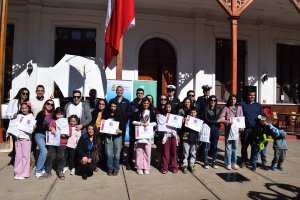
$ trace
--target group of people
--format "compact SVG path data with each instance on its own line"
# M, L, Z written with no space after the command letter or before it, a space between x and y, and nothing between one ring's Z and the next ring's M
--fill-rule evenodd
M107 102L106 99L97 98L97 93L94 89L90 91L90 98L83 102L82 93L77 90L73 91L72 100L63 108L59 107L55 108L54 100L44 98L45 88L39 84L36 88L36 96L31 99L28 88L21 88L15 98L10 101L7 110L7 116L10 120L10 127L17 126L17 128L8 128L8 133L13 135L15 143L14 179L21 180L27 178L31 169L35 168L35 175L39 180L52 176L53 162L55 158L57 163L56 172L58 177L64 181L66 171L70 170L70 175L79 174L85 179L97 171L99 166L104 166L108 176L117 176L120 169L120 162L124 162L127 170L135 170L140 175L150 173L152 143L155 142L157 154L156 158L159 170L163 175L168 172L177 173L180 168L184 174L189 170L194 174L197 155L201 157L204 169L208 169L211 164L213 169L218 169L217 159L220 124L224 124L225 130L225 155L224 162L227 170L238 170L237 155L239 136L242 145L240 167L244 168L248 163L252 170L256 170L259 155L261 155L263 169L268 169L266 159L266 148L269 135L273 138L274 157L270 169L284 170L282 164L286 154L287 147L285 139L286 133L269 123L260 104L255 101L256 97L256 91L249 91L246 100L238 104L236 95L231 94L222 110L217 104L217 97L210 94L211 87L207 85L202 86L203 94L195 101L195 91L190 90L182 102L175 96L176 87L172 85L167 85L167 93L159 96L157 107L154 106L152 95L145 95L143 88L138 88L136 92L136 98L131 102L123 96L124 89L121 85L116 88L116 97ZM203 129L209 130L209 141L199 141L199 132L185 126L190 117L197 118L203 121ZM169 127L163 130L156 128L164 123L161 116L165 117L169 114L177 115L183 118L181 128ZM114 134L103 133L99 130L103 124L103 120L111 120L120 123ZM137 128L150 129L154 132L153 137L145 138L136 137ZM60 133L60 140L57 146L47 145L48 134L56 135ZM60 131L59 119L68 119L69 134ZM236 117L244 117L245 127L235 127L232 119ZM129 148L125 150L126 123L129 123ZM24 129L22 120L27 120L30 128ZM249 144L251 148L251 155L249 161L247 151ZM237 138L231 138L233 133L238 134ZM210 164L207 156L211 157Z

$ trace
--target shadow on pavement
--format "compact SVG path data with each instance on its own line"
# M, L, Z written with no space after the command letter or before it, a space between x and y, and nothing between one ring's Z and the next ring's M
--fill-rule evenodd
M268 183L266 183L265 186L268 190L272 192L273 193L259 192L253 191L249 191L248 196L250 199L265 200L274 199L289 200L300 199L300 189L299 187L288 184Z

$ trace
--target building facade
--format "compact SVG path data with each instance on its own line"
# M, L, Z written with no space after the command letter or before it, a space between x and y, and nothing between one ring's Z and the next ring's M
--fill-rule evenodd
M123 69L123 80L158 80L158 93L164 93L166 84L175 84L177 88L177 94L181 100L185 97L188 90L195 90L197 96L202 95L202 85L207 84L213 86L212 93L217 95L219 101L224 102L229 95L230 81L230 29L228 17L216 1L206 0L175 0L153 1L139 0L136 4L136 26L126 32L124 36ZM7 37L12 42L7 42L6 77L6 97L15 95L20 87L28 87L33 93L37 84L43 84L46 88L46 96L55 95L55 84L49 74L51 69L60 59L65 54L70 54L95 57L99 66L103 67L106 10L107 0L96 1L92 0L54 0L50 1L38 0L10 0L8 11L8 32ZM242 94L244 86L256 86L258 97L258 101L264 104L299 103L300 79L300 14L290 1L283 2L279 0L256 0L243 12L239 20L238 33L238 91ZM105 71L106 79L115 79L116 75L115 60ZM32 72L28 71L28 66L32 67Z

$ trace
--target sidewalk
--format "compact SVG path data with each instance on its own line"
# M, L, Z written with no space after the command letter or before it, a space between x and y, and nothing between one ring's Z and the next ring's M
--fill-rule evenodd
M132 171L126 171L124 166L117 177L108 177L105 172L101 171L97 172L91 177L84 181L78 176L71 176L67 171L65 180L63 181L54 176L46 180L37 180L31 172L31 177L23 181L19 181L13 180L13 166L7 166L9 159L6 153L0 153L0 199L3 200L34 200L38 199L57 200L75 200L102 199L121 200L130 199L134 200L167 199L189 200L210 199L300 199L300 140L288 141L289 148L284 166L284 171L264 171L258 168L256 172L246 169L242 169L230 172L224 169L222 159L224 156L224 143L219 142L219 169L213 169L211 168L207 170L203 169L199 161L196 167L196 171L194 175L190 173L186 174L181 173L180 171L176 174L169 173L165 175L161 174L156 168L152 167L149 175L138 175ZM218 176L219 173L224 173L228 180L233 180L237 172L244 176L248 181L227 182ZM272 159L273 155L272 144L268 144L268 164Z

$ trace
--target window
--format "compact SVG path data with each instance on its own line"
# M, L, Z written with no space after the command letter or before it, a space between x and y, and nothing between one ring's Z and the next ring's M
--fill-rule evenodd
M277 80L277 102L288 103L294 103L299 104L300 100L299 92L300 88L299 82L300 66L300 46L292 45L281 44L277 44L277 68L276 72Z
M55 63L58 63L62 57L66 54L78 55L80 56L95 57L96 55L96 31L97 30L93 29L71 28L59 27L56 28L55 51Z

